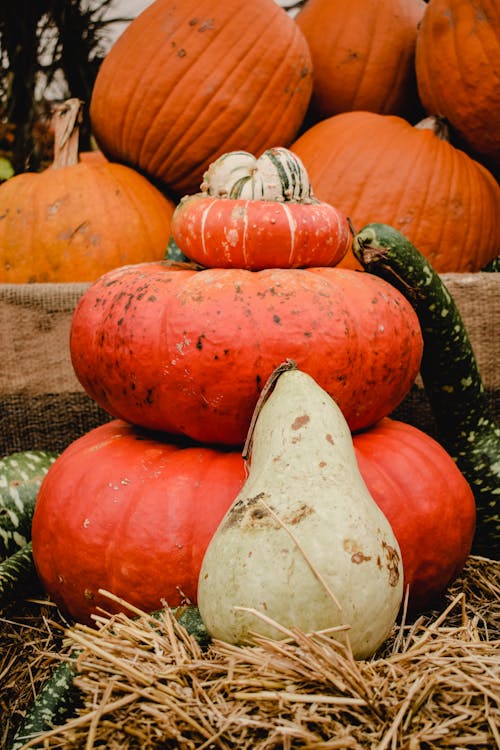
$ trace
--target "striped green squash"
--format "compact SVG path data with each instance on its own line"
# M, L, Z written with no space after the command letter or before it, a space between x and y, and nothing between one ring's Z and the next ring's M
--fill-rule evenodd
M267 150L258 158L245 151L234 151L224 154L212 163L204 175L201 191L209 195L237 199L268 200L284 202L294 201L311 203L315 201L307 172L301 160L294 153L283 147L276 147Z
M58 453L39 450L15 452L0 458L0 560L7 558L26 545L31 538L31 523L37 495L41 483L49 468L57 457Z

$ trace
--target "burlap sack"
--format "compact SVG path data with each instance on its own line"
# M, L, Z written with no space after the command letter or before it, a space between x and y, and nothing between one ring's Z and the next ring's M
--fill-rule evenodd
M109 419L108 415L87 396L74 375L69 354L69 331L72 313L79 298L89 284L35 284L31 285L0 285L0 350L2 354L0 370L0 456L17 450L38 449L62 450L71 442L85 432ZM500 388L498 331L500 327L500 274L490 273L471 274L444 274L443 278L458 306L472 342L484 384L494 410L497 415ZM409 422L434 435L433 420L421 383L417 382L407 398L392 415Z

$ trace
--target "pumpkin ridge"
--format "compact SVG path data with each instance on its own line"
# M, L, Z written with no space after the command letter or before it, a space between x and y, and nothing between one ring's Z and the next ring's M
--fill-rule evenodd
M183 128L181 135L175 139L175 147L165 154L162 161L157 161L158 155L158 148L151 150L151 156L145 160L147 164L147 169L153 173L168 171L171 164L179 164L179 158L198 138L197 132L186 144L185 141L190 133L195 128L199 131L204 131L204 124L190 117L190 124L188 128ZM149 142L154 136L160 146L162 141L154 131L154 125L161 119L164 112L169 111L172 105L171 97L175 96L176 92L183 89L185 83L184 78L190 71L194 71L201 61L194 56L184 73L168 91L168 97L163 99L159 108L150 121L148 131L142 143L138 157L139 163L150 146ZM213 97L225 83L225 79L218 77L217 86L212 93ZM183 171L179 170L177 180L182 179L193 169L189 166ZM170 122L170 127L164 132L169 133L172 129L177 127L177 121ZM210 105L210 101L207 97L207 104ZM167 122L171 119L167 116ZM211 124L216 120L210 120ZM202 164L204 160L200 160Z
M384 100L381 112L382 114L389 113L395 109L395 104L393 100L390 96L390 94L399 90L401 86L401 80L403 73L407 65L407 51L402 48L399 51L399 57L393 68L392 73L391 83L388 87L388 97Z
M128 203L136 209L136 217L141 226L139 234L147 236L152 241L154 237L156 226L152 226L152 218L146 218L136 191L130 189L130 185L128 184L126 179L121 179L123 174L120 168L121 165L109 165L108 173L112 181L118 186L121 193L127 200ZM148 199L151 202L156 201L157 196L155 192L152 192ZM118 264L125 262L119 255L117 259ZM144 187L147 189L151 183L147 181ZM117 216L120 221L121 217Z
M276 103L274 111L269 107L266 113L266 119L274 123L274 130L280 132L284 129L279 125L283 122L288 122L290 118L289 108L294 104L294 91L288 100L288 105L284 106L275 99ZM273 82L282 68L288 63L288 58L284 55L280 58L279 65L275 66L272 76L267 79L265 88L259 94L259 100L266 91L272 87ZM259 156L267 147L266 139L263 133L262 140L256 140L251 150ZM293 38L289 45L289 51L293 49L299 36L299 29L296 27ZM259 122L258 101L256 107L252 112L255 122ZM233 131L232 136L234 138L246 123L242 121L236 130ZM280 142L279 146L287 146L289 142L285 143ZM301 123L297 123L297 131ZM310 60L307 68L310 69ZM302 69L306 69L304 64ZM257 128L258 132L262 131Z
M356 84L350 97L352 103L350 109L355 110L359 110L360 108L357 104L357 98L360 92L361 87L364 81L365 75L374 47L376 37L376 33L375 29L372 29L372 33L368 36L369 42L368 47L365 52L366 52L363 58L363 65L357 77ZM375 27L380 14L375 13Z
M125 105L120 112L120 123L113 131L119 135L118 152L126 153L125 143L129 138L129 134L134 132L135 123L140 113L141 108L136 106L136 100L133 94L136 90L147 90L147 81L143 81L145 71L139 66L130 65L127 77L127 89L132 93L125 97ZM115 43L118 49L122 44L127 46L127 55L133 60L135 49L141 50L145 39L140 35L136 35L127 28L123 34ZM101 100L104 104L108 104L114 113L120 110L112 105L113 100L114 80L117 76L107 77L107 85L101 96ZM164 42L159 40L158 47L151 50L151 55L157 55L163 46ZM146 30L156 25L155 17L152 13L150 23ZM91 121L96 119L92 116L93 102L96 98L92 96L91 103ZM150 17L149 9L145 8L143 18ZM115 149L111 148L110 152L113 157ZM147 34L147 38L151 39L154 35ZM96 85L100 86L100 81L96 79ZM101 65L106 66L106 58ZM120 87L123 83L123 79L120 79ZM136 41L133 45L131 40ZM131 111L131 117L128 116Z
M449 178L446 182L447 186L447 193L444 197L447 202L452 191L451 188L453 182L452 178L456 170L456 160L452 159L452 155L451 148L443 148L443 143L436 135L435 139L431 136L429 140L434 152L433 158L429 160L435 165L431 171L427 189L423 200L418 202L418 215L414 215L414 225L419 226L424 221L430 205L434 203L437 197L432 184L437 184L438 189L444 183L443 174L449 175L451 169L451 174ZM434 231L438 235L438 239L435 243L436 248L440 248L442 239L452 218L450 214L445 212L442 220L437 227L434 224ZM422 149L427 148L425 135L421 138L422 145ZM439 251L436 251L435 259L439 257ZM445 166L441 163L446 162ZM445 140L445 144L449 143ZM448 165L448 169L444 168Z
M289 264L292 264L295 245L296 231L295 233L296 226L289 208L285 203L280 204L280 205L286 216L290 229L290 235L291 239L290 250L288 261Z
M243 240L242 247L242 253L244 260L245 264L248 263L249 258L248 257L248 250L246 240L247 236L248 218L248 209L249 201L247 201L245 205L244 224Z
M482 19L480 22L485 24L486 29L480 29L485 31L484 35L478 35L478 39L480 46L481 46L489 68L494 69L497 67L498 61L496 57L490 56L489 49L484 41L485 37L491 29L495 28L495 24L498 29L498 25L500 18L494 18L488 14L488 8L484 7L483 8L484 13L487 20L487 25ZM490 33L489 38L494 38L494 34Z
M398 151L400 158L395 160L399 165L401 169L401 183L403 187L397 194L397 199L393 204L393 211L395 216L398 217L398 225L404 227L399 231L405 231L407 224L419 226L418 225L412 212L410 222L402 222L400 218L401 207L408 209L408 206L413 213L414 207L414 202L410 199L408 202L408 196L413 192L414 174L418 172L417 167L421 161L421 156L425 151L428 146L428 139L425 132L419 140L419 147L412 150L406 147L406 141L410 145L412 132L410 124L404 121L405 125L401 129ZM428 203L429 190L427 190L423 202L423 209L420 214L424 216L424 210ZM433 170L431 180L435 175L437 170ZM435 149L439 144L434 143ZM412 159L408 158L411 153ZM402 142L404 138L404 145Z
M219 130L215 129L218 134L217 138L220 143L213 146L211 155L202 157L194 164L185 166L184 170L180 169L180 163L179 158L191 145L196 144L199 134L205 130L205 124L202 118L192 118L188 128L183 129L181 136L176 141L175 147L169 151L161 162L150 160L148 164L149 169L162 172L169 171L169 164L176 164L177 170L177 182L186 178L194 169L198 169L214 160L220 154L227 139L232 137L233 131L229 125L223 133ZM217 91L226 85L233 75L237 75L237 67L246 60L249 51L255 47L255 38L253 38L244 50L240 52L238 60L234 60L231 75L226 77L216 76L217 88L213 90L207 101L209 107L210 100L216 95ZM224 115L231 106L231 102L227 101L224 108L218 108L216 117L209 119L210 128L219 121L225 122ZM184 81L180 79L169 91L169 98L177 89L182 87ZM200 63L200 59L194 58L191 68ZM259 98L262 92L260 91L255 93L255 101ZM167 107L169 100L164 100L162 108ZM225 26L224 29L218 29L218 34L227 30ZM257 40L261 41L260 31ZM263 27L267 30L267 22ZM241 50L240 44L237 50ZM191 139L187 140L191 133Z
M367 171L377 174L379 170L380 153L390 152L394 139L394 133L383 133L377 132L376 145L370 152L372 159L372 163L371 168ZM363 194L369 186L366 182L358 181L356 193L353 191L354 200L352 205L357 207L363 201ZM356 168L356 162L359 158L360 162L366 163L366 153L362 153L358 150L356 153L356 160L352 163L351 167L355 172ZM358 119L356 130L364 137L365 125L362 119ZM327 171L327 166L325 165L324 171ZM356 140L360 137L356 135Z
M476 192L474 189L471 171L468 167L468 163L464 163L465 168L463 171L468 187L468 192L470 196L470 201L474 206L473 214L474 218L474 223L479 227L481 235L484 233L484 224L482 220L482 216L479 213L479 209L482 208L482 202L477 199ZM470 221L462 224L465 230L463 240L458 244L458 248L460 255L460 260L462 259L465 247L468 245L468 239L471 234L472 222Z

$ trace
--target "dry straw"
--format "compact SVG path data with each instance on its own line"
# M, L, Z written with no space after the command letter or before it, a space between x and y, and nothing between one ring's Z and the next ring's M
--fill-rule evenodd
M77 683L84 695L84 704L76 718L24 747L142 750L209 748L261 750L297 748L319 749L428 750L439 748L491 750L500 747L500 563L472 556L462 576L449 590L445 607L407 623L404 618L379 653L371 660L355 661L347 647L336 640L333 632L309 634L288 630L283 641L256 637L254 645L241 647L215 642L204 652L167 609L160 620L132 608L130 615L98 616L95 629L79 625L66 630L65 650L79 649Z

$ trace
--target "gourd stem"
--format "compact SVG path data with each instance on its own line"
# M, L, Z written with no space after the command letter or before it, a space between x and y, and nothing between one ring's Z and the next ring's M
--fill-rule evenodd
M444 141L449 142L449 126L444 118L436 115L431 115L415 124L414 127L417 129L426 130L424 129L432 130L439 139Z
M245 461L250 457L254 430L257 419L263 406L275 385L276 382L283 372L290 370L297 369L297 365L295 361L291 359L287 359L286 361L277 366L268 378L261 392L255 407L252 417L244 446L242 452L242 456Z
M82 102L76 98L71 98L55 109L52 120L54 132L54 155L52 168L57 169L75 165L79 160L78 154L79 146L79 129L82 119Z

